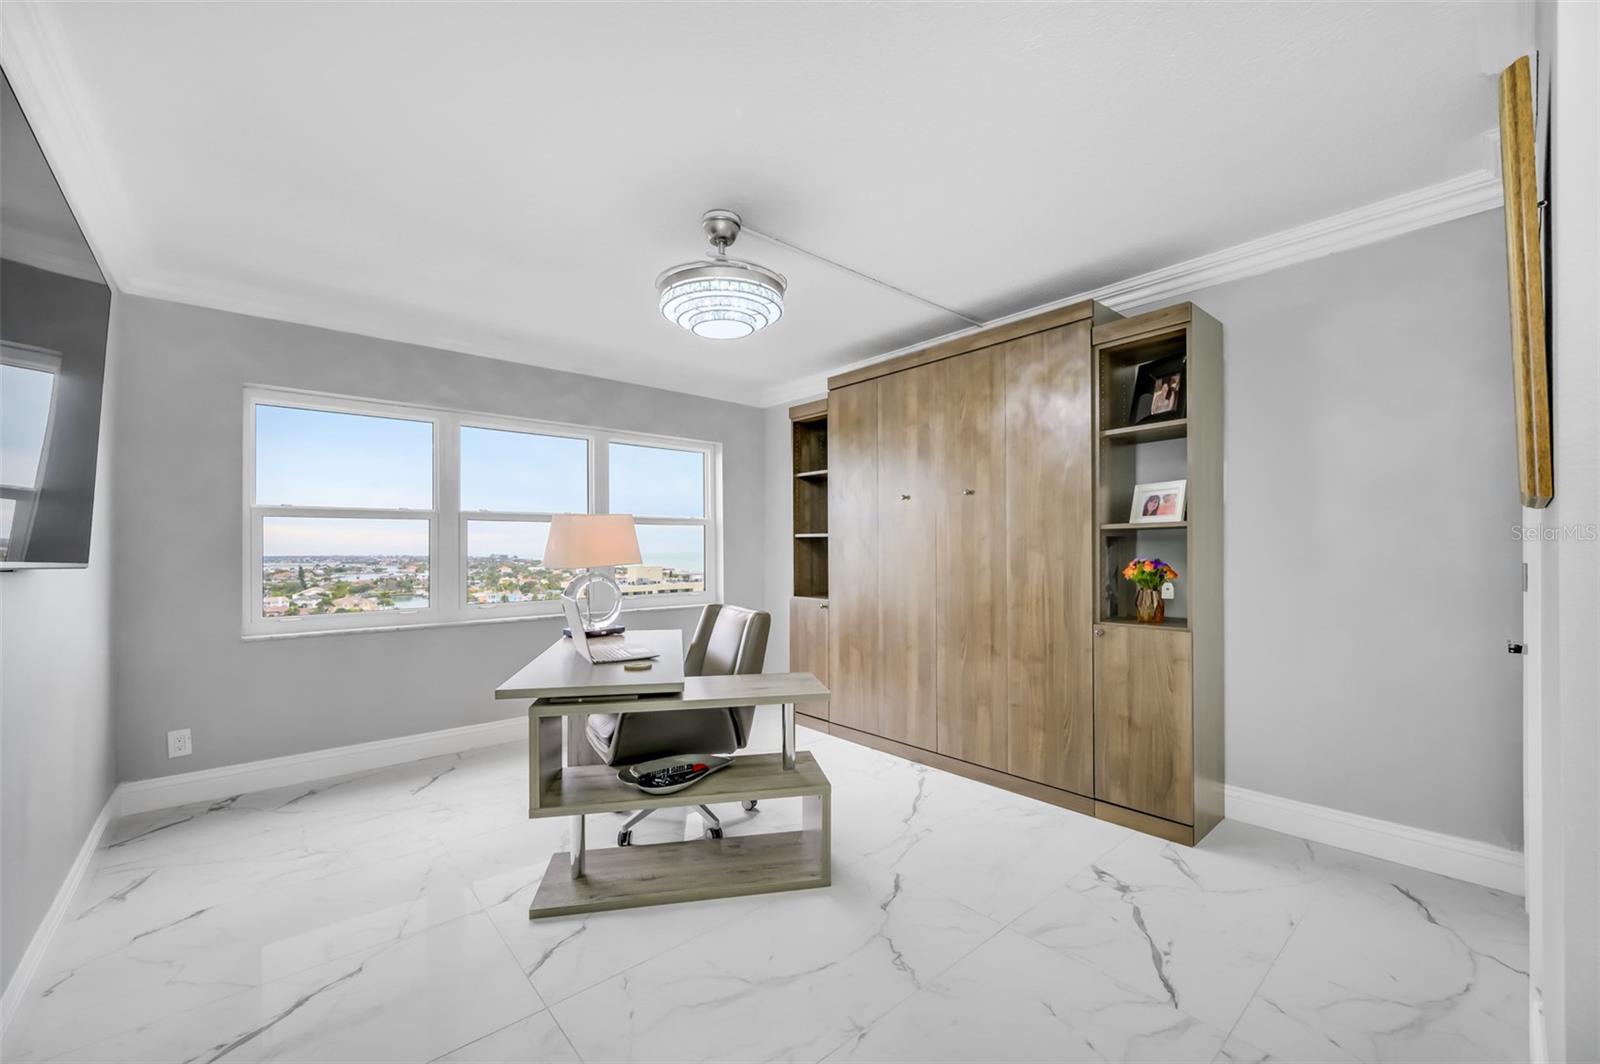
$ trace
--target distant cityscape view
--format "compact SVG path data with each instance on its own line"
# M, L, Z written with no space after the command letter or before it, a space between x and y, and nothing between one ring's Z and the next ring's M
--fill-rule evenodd
M413 555L284 555L264 557L262 573L262 616L281 617L425 608L430 602L428 557ZM569 570L550 570L539 560L501 554L468 557L467 599L477 605L556 600L575 574ZM680 559L674 564L648 564L618 568L616 576L625 596L687 594L705 590L704 566L695 559Z

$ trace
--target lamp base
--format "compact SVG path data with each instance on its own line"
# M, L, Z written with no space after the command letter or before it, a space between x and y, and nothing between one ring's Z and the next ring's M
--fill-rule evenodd
M623 634L626 630L626 626L620 623L593 629L585 629L585 635L592 638ZM562 633L564 638L571 638L572 633L570 628L564 627Z
M571 580L562 595L578 604L579 613L586 633L592 636L624 631L624 626L620 624L622 605L621 589L613 577L606 572L590 569ZM602 614L594 609L596 594L601 589L608 589L612 599L612 606Z

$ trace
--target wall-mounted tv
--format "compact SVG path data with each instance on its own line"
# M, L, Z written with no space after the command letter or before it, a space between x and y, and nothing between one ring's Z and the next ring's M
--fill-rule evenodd
M111 292L6 77L4 81L0 113L0 569L83 567L89 560Z

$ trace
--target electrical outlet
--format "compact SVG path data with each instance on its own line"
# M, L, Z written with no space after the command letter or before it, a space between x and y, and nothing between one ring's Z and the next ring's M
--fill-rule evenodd
M180 730L168 731L167 738L168 758L174 758L188 756L193 752L190 729L185 728Z

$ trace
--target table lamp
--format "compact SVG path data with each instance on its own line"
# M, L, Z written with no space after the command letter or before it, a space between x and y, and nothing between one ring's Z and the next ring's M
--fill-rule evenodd
M619 586L608 570L596 571L596 567L640 564L642 559L633 516L625 514L556 514L552 519L542 565L549 569L586 569L568 584L562 594L577 603L587 632L591 634L624 630L616 623L621 612L622 594ZM610 587L614 600L610 610L602 616L594 615L595 585Z

